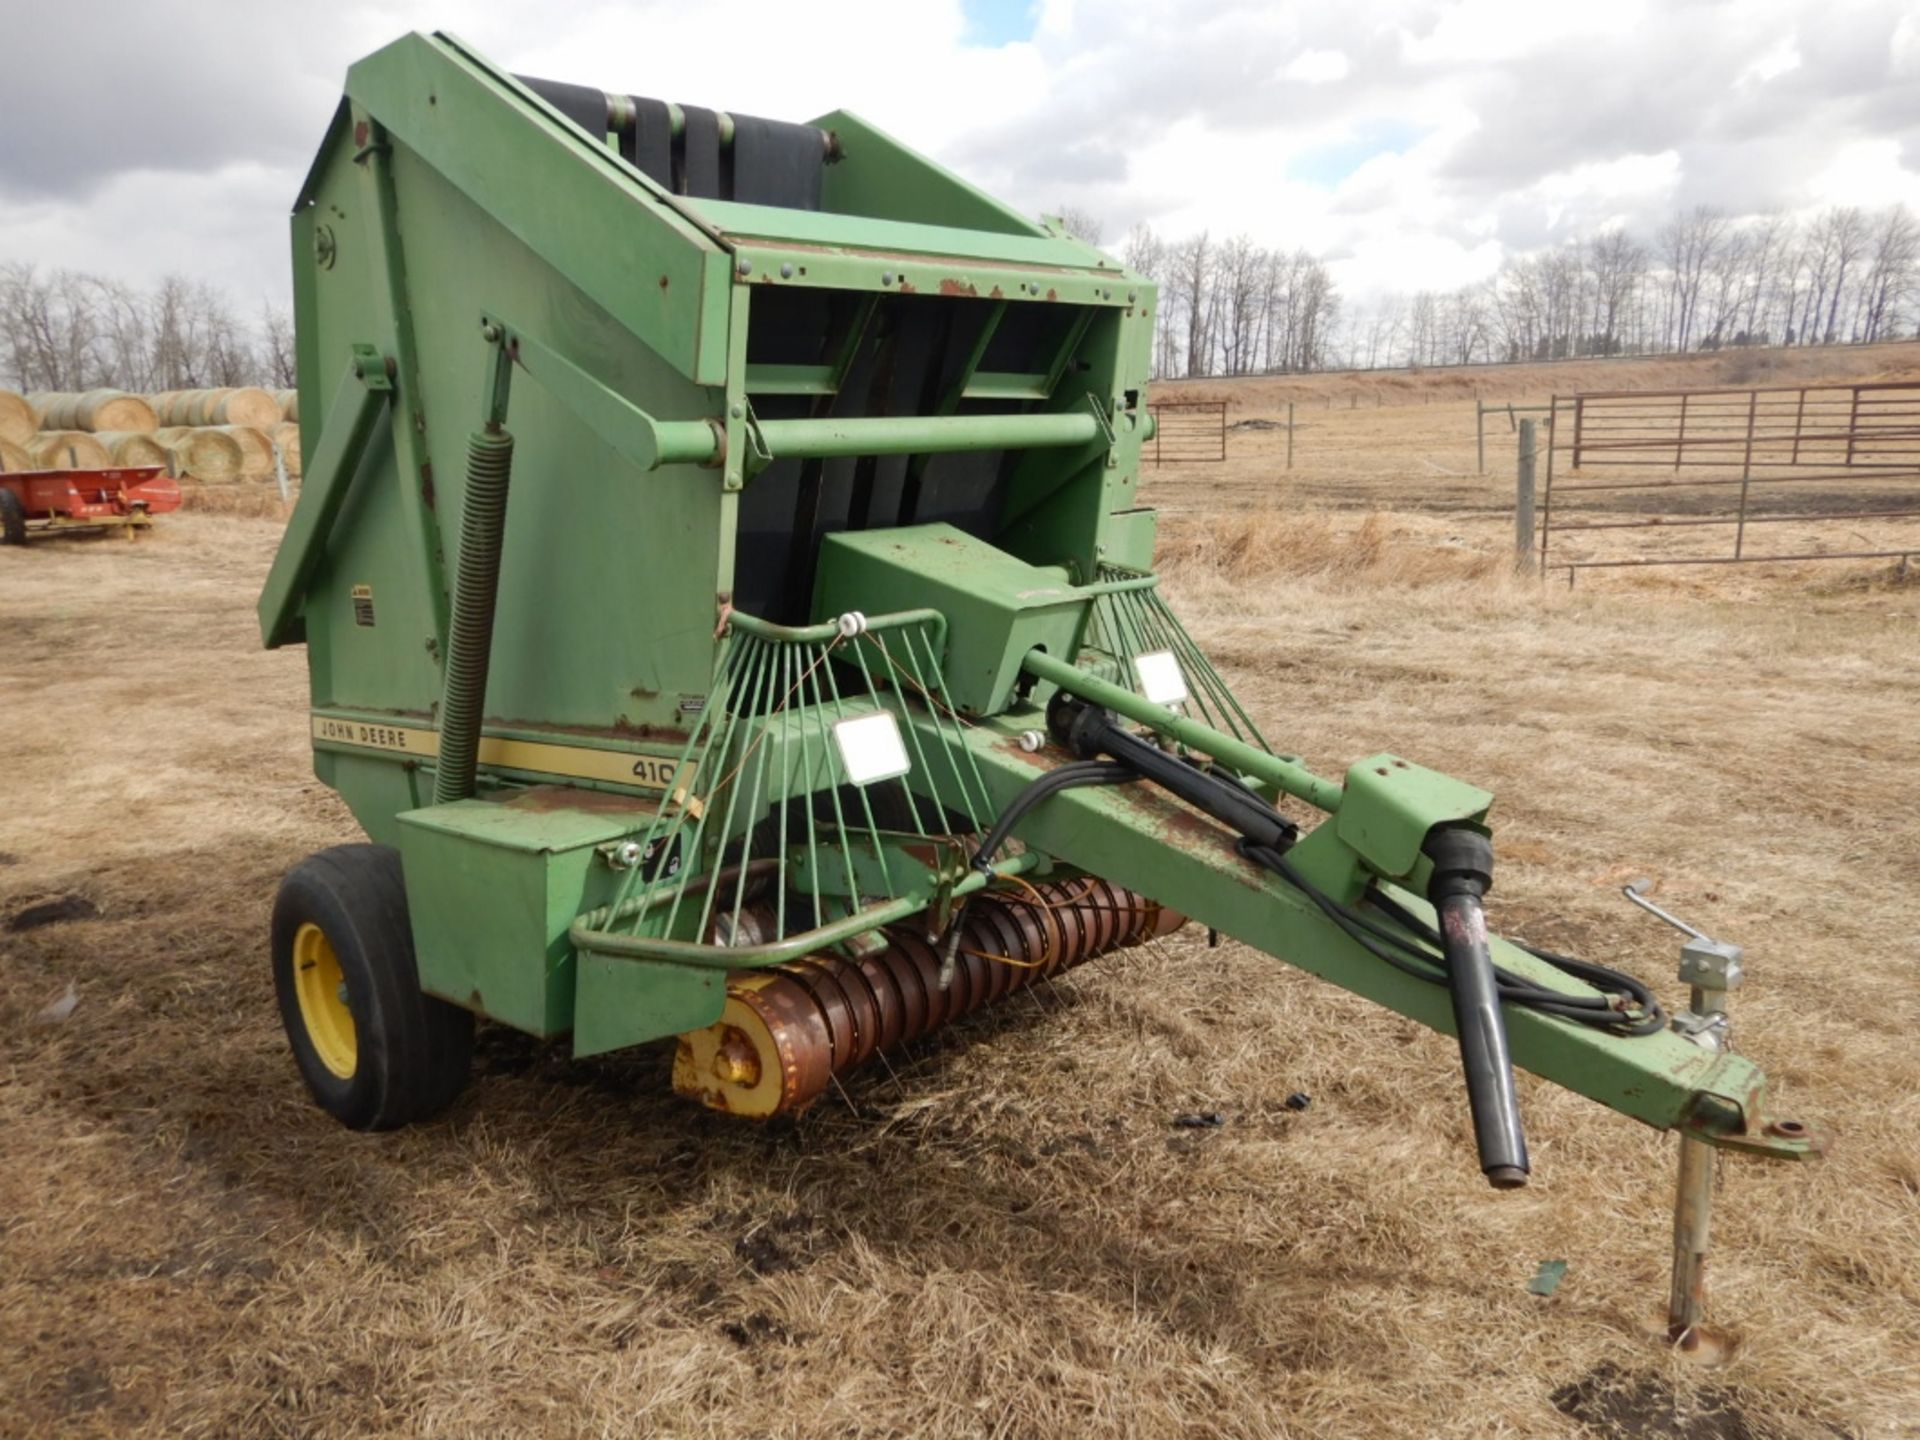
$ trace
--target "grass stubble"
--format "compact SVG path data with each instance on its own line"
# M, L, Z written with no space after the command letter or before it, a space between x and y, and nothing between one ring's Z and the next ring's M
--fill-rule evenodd
M1197 930L1100 962L872 1067L800 1120L748 1128L672 1098L665 1046L589 1061L487 1029L470 1091L445 1121L386 1137L348 1135L308 1104L284 1050L263 951L277 877L304 854L358 833L308 767L303 656L258 651L252 604L279 526L238 506L189 508L143 540L45 544L0 559L0 1434L451 1435L1912 1436L1920 1405L1920 1000L1911 957L1920 784L1920 589L1873 566L1642 575L1565 590L1512 577L1496 509L1398 502L1389 478L1319 464L1250 495L1188 472L1152 477L1170 594L1269 735L1328 773L1387 748L1495 791L1498 925L1643 975L1675 1002L1675 940L1617 897L1622 880L1646 874L1673 909L1748 947L1749 984L1734 1000L1737 1041L1768 1069L1778 1109L1830 1127L1833 1156L1815 1168L1723 1160L1711 1282L1714 1319L1739 1338L1733 1363L1709 1375L1664 1354L1643 1333L1665 1297L1673 1141L1521 1076L1536 1172L1529 1190L1494 1196L1477 1177L1452 1043L1231 942L1209 951ZM64 894L89 899L99 915L10 933L5 917ZM1525 1290L1539 1262L1571 1262L1551 1300ZM1174 1114L1222 1110L1217 1131L1174 1130Z

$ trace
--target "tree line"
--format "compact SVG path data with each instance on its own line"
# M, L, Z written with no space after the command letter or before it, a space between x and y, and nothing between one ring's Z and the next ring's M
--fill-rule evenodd
M101 387L143 392L249 385L289 388L296 382L291 315L268 306L250 324L215 287L172 275L148 290L96 275L11 262L0 265L0 380L19 390L79 391Z
M1803 218L1774 214L1737 218L1707 206L1679 212L1647 236L1616 226L1551 249L1510 256L1488 280L1453 290L1390 294L1364 306L1345 306L1326 261L1307 252L1265 249L1242 235L1221 242L1205 232L1174 242L1138 225L1122 246L1122 260L1161 287L1153 356L1156 376L1188 377L1673 353L1747 346L1860 343L1920 337L1920 221L1902 204L1875 210L1840 205ZM1082 212L1066 211L1060 220L1073 234L1098 242L1099 223Z
M1243 234L1222 241L1205 232L1171 241L1143 223L1131 231L1120 250L1125 264L1160 286L1152 362L1159 377L1195 377L1684 352L1756 345L1812 345L1920 338L1920 221L1902 204L1875 210L1840 205L1800 219L1777 214L1736 218L1706 206L1677 213L1646 237L1619 226L1549 249L1509 256L1488 280L1453 290L1391 294L1363 306L1345 305L1328 262L1302 249L1267 249ZM214 287L172 275L148 291L92 274L0 263L0 378L22 390L81 390L98 387L151 391L249 384L294 385L292 318L269 306L250 324ZM1067 208L1057 218L1066 230L1094 244L1102 238L1098 218Z

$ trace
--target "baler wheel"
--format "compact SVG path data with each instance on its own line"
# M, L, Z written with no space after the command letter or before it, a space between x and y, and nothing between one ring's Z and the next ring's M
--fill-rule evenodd
M348 1127L360 1130L388 1130L439 1113L456 1097L468 1079L474 1022L470 1012L420 990L398 851L384 846L354 843L317 852L290 871L281 886L272 918L272 964L280 1011L301 1074L318 1104Z
M27 540L25 513L20 497L10 489L0 487L0 543L12 545L24 545Z

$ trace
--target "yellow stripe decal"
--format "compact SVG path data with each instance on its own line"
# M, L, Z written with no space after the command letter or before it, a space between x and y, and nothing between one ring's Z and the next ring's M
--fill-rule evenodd
M477 757L480 765L664 791L674 782L675 759L627 752L496 737L482 737ZM439 733L427 727L363 721L315 714L312 719L312 738L327 744L379 751L426 759L438 757Z

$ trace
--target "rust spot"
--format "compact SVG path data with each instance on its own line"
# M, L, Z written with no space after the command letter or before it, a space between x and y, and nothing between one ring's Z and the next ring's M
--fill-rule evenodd
M989 293L989 298L998 300L1004 298L1004 293L1001 286L995 285Z
M357 148L364 148L368 143L370 131L367 121L361 121L356 123L354 130L354 143Z
M946 277L940 283L939 290L942 295L954 297L965 296L978 296L977 286Z
M738 1085L750 1088L758 1083L761 1075L760 1059L750 1039L735 1026L725 1026L712 1062L714 1076L724 1084Z
M686 731L672 727L647 724L636 724L623 715L615 716L612 728L616 734L646 740L671 741L685 741Z
M506 808L535 813L548 813L563 810L572 810L603 814L651 816L657 808L657 799L607 791L599 791L561 785L543 785L525 788L503 803Z
M898 285L899 292L905 294L917 293L917 288L902 277Z
M422 463L420 468L421 480L421 495L423 503L429 508L435 508L436 502L436 493L431 462Z
M660 289L665 290L669 287L669 277L663 274L660 278L658 283Z
M1046 292L1045 297L1049 302L1057 301L1058 297L1056 289L1050 288Z

